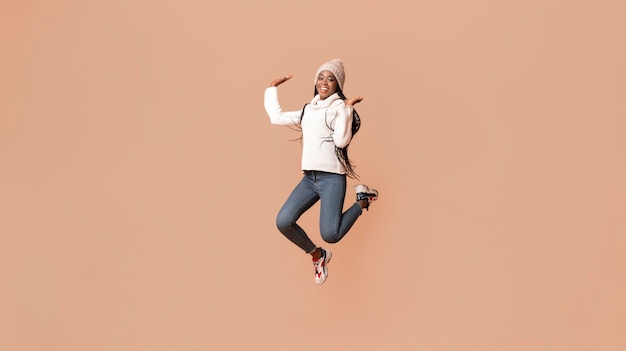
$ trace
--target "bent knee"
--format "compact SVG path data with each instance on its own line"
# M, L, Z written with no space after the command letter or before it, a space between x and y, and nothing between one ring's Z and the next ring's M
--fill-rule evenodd
M295 224L293 220L288 216L282 215L279 213L276 219L276 226L278 229L282 231L290 228Z
M333 244L338 242L340 239L340 238L337 232L322 232L321 234L322 238L325 242Z

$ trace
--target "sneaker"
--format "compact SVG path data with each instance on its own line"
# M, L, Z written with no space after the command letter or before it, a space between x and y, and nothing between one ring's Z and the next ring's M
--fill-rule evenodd
M323 284L325 281L328 275L327 265L330 261L332 256L332 252L330 250L326 250L322 248L322 256L317 259L312 259L315 269L315 284Z
M378 191L375 189L370 189L367 185L359 184L354 187L354 188L356 192L356 201L367 200L367 204L364 208L368 210L370 204L374 201L378 199Z

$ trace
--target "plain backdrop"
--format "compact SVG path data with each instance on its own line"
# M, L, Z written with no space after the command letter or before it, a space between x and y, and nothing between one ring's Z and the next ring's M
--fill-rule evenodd
M511 350L616 351L626 349L626 82L626 2L619 0L336 1L62 0L2 0L0 12L0 349L8 351L309 350L361 350L496 351ZM285 110L296 110L312 98L314 73L322 62L341 57L346 67L345 94L366 97L357 107L364 124L349 148L363 182L380 190L380 197L339 244L329 246L334 254L327 283L315 286L310 258L280 235L274 223L276 213L301 176L298 132L270 124L263 107L263 91L274 78L293 73L294 78L279 88L280 101ZM314 207L300 222L319 246L318 207ZM347 204L355 200L350 180Z

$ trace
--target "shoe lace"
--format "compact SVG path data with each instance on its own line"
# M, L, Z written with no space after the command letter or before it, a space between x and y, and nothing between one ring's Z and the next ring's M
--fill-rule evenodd
M317 259L313 259L314 269L315 267L316 272L321 269L323 261L323 257L321 257Z

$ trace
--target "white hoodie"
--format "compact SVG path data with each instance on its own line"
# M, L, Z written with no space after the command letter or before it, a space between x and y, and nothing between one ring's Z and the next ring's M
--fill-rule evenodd
M317 94L305 108L303 120L299 121L303 110L285 112L281 109L278 99L278 92L277 87L269 87L265 90L264 105L272 124L290 126L301 124L303 136L302 145L303 145L301 165L302 170L313 170L341 174L346 174L345 169L339 161L335 152L335 146L342 148L350 143L352 136L352 107L346 106L344 101L336 93L323 100Z

